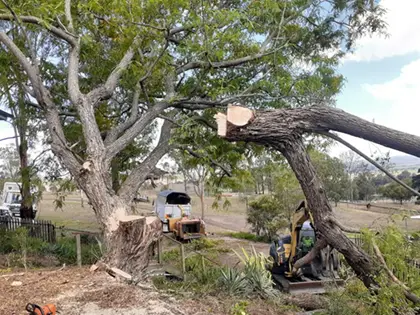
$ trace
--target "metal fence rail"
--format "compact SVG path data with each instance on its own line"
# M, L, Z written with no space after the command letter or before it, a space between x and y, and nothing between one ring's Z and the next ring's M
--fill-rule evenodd
M52 243L56 243L56 230L55 225L50 222L52 221L38 220L27 219L4 217L0 217L0 229L5 229L9 231L13 231L21 227L28 229L28 235L31 237L40 239L46 242Z

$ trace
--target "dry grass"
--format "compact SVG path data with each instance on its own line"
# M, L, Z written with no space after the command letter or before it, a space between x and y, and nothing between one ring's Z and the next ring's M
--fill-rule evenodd
M71 228L86 230L97 230L98 226L92 209L85 200L84 207L81 206L80 195L71 195L67 198L63 210L55 210L53 202L54 198L54 194L45 193L40 205L39 218L53 221L59 226L64 226ZM246 207L245 202L238 197L228 197L231 205L228 211L211 209L214 198L210 197L205 197L205 220L207 223L208 231L214 233L221 233L231 231L242 231L247 232L250 228L246 221ZM363 210L363 205L359 206L347 205L340 205L335 210L337 216L339 220L349 226L357 228L386 225L391 221L391 217L395 219L397 224L403 228L406 227L405 221L400 217L382 213ZM192 196L193 215L197 216L201 216L201 212L199 200L197 196ZM407 227L409 231L415 231L420 230L420 220L407 219ZM152 202L148 203L139 203L137 208L138 213L150 213L152 210ZM405 203L402 207L397 204L380 204L383 206L406 209L418 209L420 207ZM157 197L153 192L147 192L151 201ZM399 211L393 211L394 214Z

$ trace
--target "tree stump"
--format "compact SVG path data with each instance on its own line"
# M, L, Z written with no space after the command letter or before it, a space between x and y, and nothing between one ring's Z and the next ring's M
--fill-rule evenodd
M119 220L119 226L110 236L107 241L108 246L106 258L103 261L111 267L115 267L129 273L134 276L142 273L149 263L149 252L151 247L156 243L162 232L162 228L161 221L156 217L132 216L125 216Z

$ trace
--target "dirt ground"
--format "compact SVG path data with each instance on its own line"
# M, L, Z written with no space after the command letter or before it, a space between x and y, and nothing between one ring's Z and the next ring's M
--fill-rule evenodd
M221 297L209 296L204 299L190 297L180 298L179 294L173 295L156 291L150 282L142 282L140 288L138 285L121 283L104 272L90 272L88 268L66 268L62 269L23 272L18 270L0 274L0 290L1 294L0 307L0 315L20 315L29 314L24 310L28 302L40 305L55 304L60 314L69 315L203 315L207 314L222 315L230 314L232 307L239 301L225 296ZM304 314L286 306L282 308L277 305L271 305L266 301L257 299L251 302L248 308L249 315L258 315L263 313L267 315L277 314L281 315ZM295 297L306 303L311 297ZM15 284L20 281L20 285Z

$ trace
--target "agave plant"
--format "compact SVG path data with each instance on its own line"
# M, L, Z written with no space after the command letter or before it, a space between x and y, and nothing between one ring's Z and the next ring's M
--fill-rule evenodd
M240 270L228 267L221 270L221 274L220 283L222 287L226 290L228 294L233 295L239 296L246 295L251 291L247 280L244 273Z
M271 260L262 253L257 253L253 246L250 255L243 247L242 250L243 256L234 251L244 265L243 274L248 286L250 292L254 292L260 295L265 298L271 297L275 295L276 291L273 287L273 282L271 277L271 273L267 269L267 265L271 264Z

